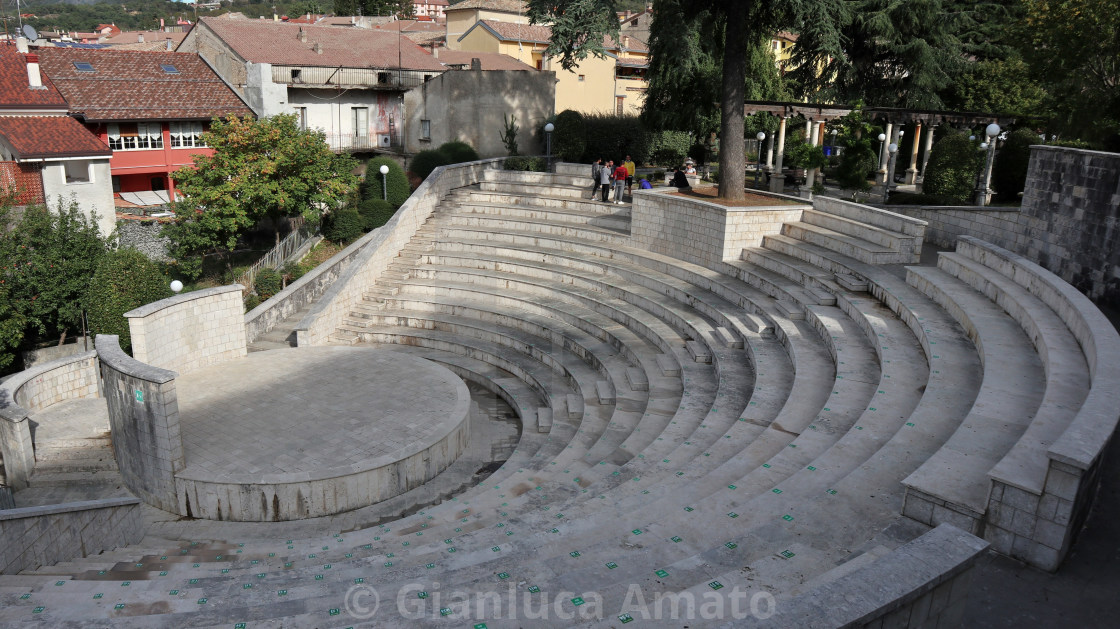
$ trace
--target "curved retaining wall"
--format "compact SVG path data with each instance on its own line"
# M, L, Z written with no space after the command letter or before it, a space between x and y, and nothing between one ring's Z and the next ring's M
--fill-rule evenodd
M0 538L5 541L0 547L0 574L12 574L65 560L93 555L122 546L137 543L143 537L144 527L138 498L125 497L41 506L0 510Z
M114 454L124 483L135 494L146 502L166 511L177 512L174 474L184 468L184 460L174 372L144 364L126 355L121 349L117 335L97 335L96 348L100 361L104 395L108 406Z
M29 417L34 412L68 399L99 397L99 388L96 352L91 351L45 363L14 375L0 385L0 455L3 461L5 474L4 483L17 490L25 487L34 467L34 449Z
M133 356L137 361L156 367L184 373L206 366L245 356L247 351L242 285L234 284L181 294L145 305L124 314L129 321Z
M326 516L368 506L418 487L434 477L453 463L467 447L470 434L469 406L466 415L448 432L434 443L403 458L383 457L364 462L359 470L343 475L276 474L249 479L229 478L226 483L199 478L191 478L181 474L176 477L178 506L175 510L182 515L215 520L250 521L284 521Z

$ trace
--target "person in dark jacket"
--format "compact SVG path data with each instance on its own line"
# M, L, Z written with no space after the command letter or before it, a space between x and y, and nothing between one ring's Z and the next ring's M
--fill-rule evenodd
M594 161L592 165L592 187L591 199L594 199L601 184L600 180L602 168L603 168L602 160L601 158Z
M680 167L676 167L674 170L672 185L680 189L690 188L690 185L685 174Z

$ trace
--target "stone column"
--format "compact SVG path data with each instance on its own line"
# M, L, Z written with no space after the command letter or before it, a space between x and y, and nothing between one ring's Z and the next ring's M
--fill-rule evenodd
M772 175L770 179L770 192L781 193L784 189L784 175L782 174L784 155L784 148L787 125L787 117L782 115L779 126L775 162Z
M915 125L910 165L906 172L905 183L909 185L915 184L917 180L918 168L918 158L922 129L922 123L918 121Z
M765 166L767 172L771 172L773 168L774 150L774 133L769 133L768 136L766 161Z
M919 174L919 183L924 180L924 173L931 153L936 127L936 125L931 125L930 129L926 132L925 139L925 144L923 152Z
M805 185L800 194L804 198L811 198L811 191L815 181L816 169L807 169L805 177ZM817 147L819 144L819 131L821 127L813 123L810 119L807 123L808 138L810 146Z

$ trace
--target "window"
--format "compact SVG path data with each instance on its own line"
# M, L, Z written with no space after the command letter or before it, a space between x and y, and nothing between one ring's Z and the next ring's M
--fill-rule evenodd
M166 190L166 186L165 181L163 177L150 177L150 189L153 191L159 191Z
M74 62L73 64L77 72L91 73L95 71L91 63L85 62Z
M114 150L163 149L162 123L119 123L108 125L109 147Z
M421 139L430 140L431 136L431 121L427 119L421 119Z
M585 80L585 75L580 74L579 76L578 74L578 81L580 82L584 82Z
M352 131L356 139L361 138L368 138L369 132L369 128L368 115L369 109L365 107L356 107L352 109Z
M301 69L291 69L290 72L292 82L295 83L301 82Z
M622 116L624 112L624 105L625 97L619 95L616 99L616 115Z
M176 67L172 64L160 64L161 69L168 74L180 74Z
M67 184L80 183L88 183L91 181L90 168L90 164L88 160L72 160L64 162L65 174L65 179Z
M172 122L170 125L170 142L171 148L198 148L206 146L202 139L202 135L204 131L203 123L198 122Z
M377 72L377 80L378 84L385 85L390 83L390 72Z

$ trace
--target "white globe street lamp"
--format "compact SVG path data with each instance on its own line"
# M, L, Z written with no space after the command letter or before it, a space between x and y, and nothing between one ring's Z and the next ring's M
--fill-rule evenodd
M170 284L170 288L172 292L177 294L183 290L184 286L182 282L178 280L173 280Z
M1002 130L998 124L993 122L985 128L984 133L988 141L981 143L980 147L987 153L982 178L976 189L975 200L976 204L980 206L986 206L990 201L992 193L990 186L991 176L996 146L996 139Z
M544 127L546 138L546 157L548 166L547 170L551 173L551 136L555 128L553 123L549 122Z
M389 171L389 167L385 164L382 164L379 169L380 174L381 173L383 181L383 200L387 200L387 175Z
M756 170L755 185L756 190L760 185L760 175L762 168L762 143L766 137L766 133L761 131L756 134L756 138L758 141L758 166Z
M887 177L883 187L883 204L888 202L890 189L894 186L894 180L895 166L898 149L898 145L892 142L886 147L889 155L888 164Z

